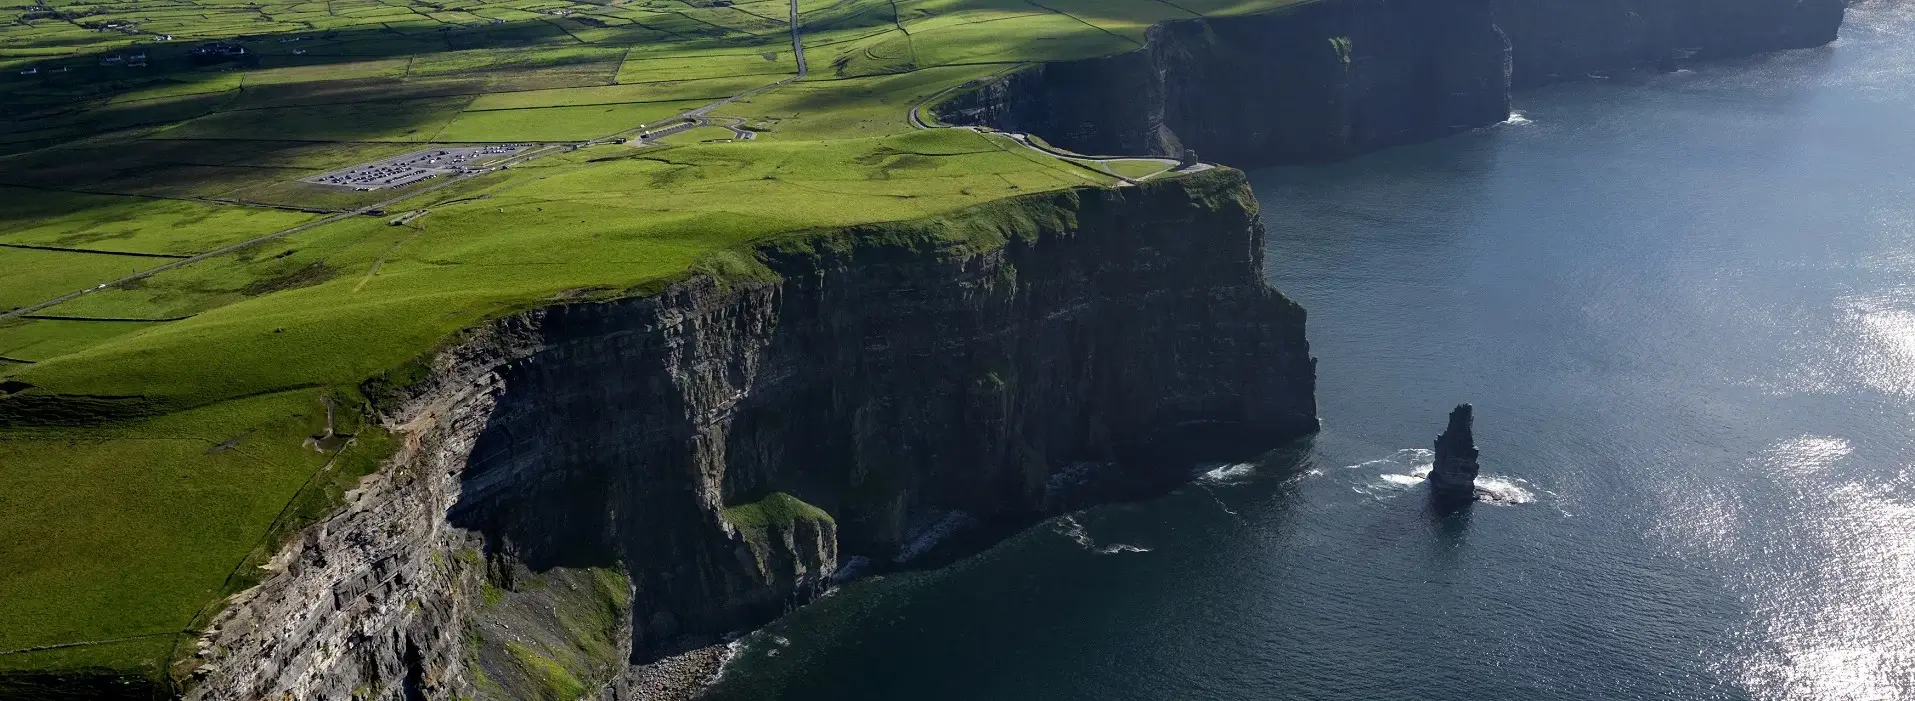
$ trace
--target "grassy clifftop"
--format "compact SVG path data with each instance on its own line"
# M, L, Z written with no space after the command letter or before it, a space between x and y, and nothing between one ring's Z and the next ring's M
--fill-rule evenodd
M906 110L942 90L1034 60L1086 57L1137 48L1145 28L1160 19L1269 9L1289 0L800 0L811 76L715 109L714 120L751 131L755 140L713 142L709 128L658 146L592 143L444 187L360 192L300 182L301 178L434 144L582 140L616 134L793 75L784 2L509 0L505 2L49 3L0 10L0 183L1 311L92 289L91 294L0 323L0 592L0 671L102 670L162 679L222 597L262 575L257 565L280 538L316 516L390 452L390 438L363 418L361 386L427 354L461 329L528 308L643 293L742 256L787 233L939 217L1016 195L1119 184L1108 172L1044 156L1004 137L956 130L913 131ZM119 286L102 283L411 192L406 200ZM248 59L199 65L186 52L199 41L243 39Z

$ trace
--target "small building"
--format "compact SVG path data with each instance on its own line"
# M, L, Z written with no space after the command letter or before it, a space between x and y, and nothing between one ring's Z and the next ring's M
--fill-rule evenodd
M240 58L247 54L245 47L229 42L208 42L195 47L189 51L191 58L198 63L213 63Z

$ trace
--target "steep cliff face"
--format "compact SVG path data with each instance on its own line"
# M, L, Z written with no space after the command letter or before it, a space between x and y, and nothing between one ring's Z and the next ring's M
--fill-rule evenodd
M1180 156L1186 148L1236 166L1332 160L1386 147L1422 141L1502 121L1509 115L1507 43L1492 21L1489 0L1337 0L1311 3L1270 14L1161 23L1148 31L1145 49L1112 57L1038 65L939 106L938 116L947 123L984 125L1040 135L1062 148L1093 154Z
M1433 443L1433 464L1427 479L1434 496L1445 499L1468 498L1474 494L1474 482L1480 473L1479 452L1473 440L1473 407L1469 404L1458 405L1450 414L1446 427Z
M1315 431L1314 376L1301 309L1261 282L1262 229L1242 174L1222 170L1134 187L1035 195L931 220L793 237L718 276L699 276L651 297L549 308L498 322L438 357L428 378L397 396L385 418L407 447L336 516L279 555L276 574L228 609L205 642L195 699L241 699L290 693L299 698L559 698L604 682L617 667L765 621L820 592L844 555L891 563L923 547L923 533L955 523L1018 525L1046 514L1045 486L1054 471L1080 461L1113 459L1160 429L1216 421L1275 442Z
M1528 0L1494 0L1495 21L1511 38L1514 88L1526 88L1557 81L1583 78L1590 73L1670 65L1671 61L1744 56L1761 52L1817 46L1833 41L1844 17L1847 0Z
M1204 158L1242 167L1333 160L1506 121L1510 90L1606 71L1670 65L1678 60L1719 58L1824 44L1834 39L1845 12L1846 0L1319 0L1283 11L1249 16L1165 22L1150 29L1144 49L1108 57L1031 66L936 107L942 121L1036 134L1061 147L1086 154L1179 156L1191 148Z

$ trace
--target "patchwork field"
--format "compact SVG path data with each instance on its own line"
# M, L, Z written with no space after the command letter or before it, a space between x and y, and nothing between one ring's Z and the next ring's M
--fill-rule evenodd
M356 409L366 380L397 376L460 329L529 307L638 293L698 271L722 270L755 243L800 230L931 216L1019 194L1082 186L1107 187L1164 170L1152 160L1086 165L1054 159L1004 136L951 129L915 131L905 117L912 107L954 86L1034 62L1135 50L1151 22L1178 17L1271 10L1292 0L797 0L810 72L799 81L786 0L638 0L591 3L566 0L333 0L325 3L158 0L21 2L0 13L0 241L0 455L0 671L104 670L172 684L195 632L225 596L248 585L279 540L326 509L391 449ZM439 143L553 142L507 169L367 193L298 180ZM745 125L757 138L737 141L720 126L702 126L645 148L609 137L708 106L711 120ZM323 399L339 404L344 445L306 444L324 425ZM210 41L245 51L215 58L192 52ZM249 247L200 258L225 246L311 225Z

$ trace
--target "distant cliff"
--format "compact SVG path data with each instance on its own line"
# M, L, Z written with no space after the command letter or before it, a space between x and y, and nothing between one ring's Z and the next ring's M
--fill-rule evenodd
M1240 165L1334 160L1381 148L1427 140L1505 120L1509 115L1507 43L1493 22L1489 0L1325 0L1269 14L1160 23L1149 30L1144 50L1109 57L1037 65L938 106L938 117L947 123L984 125L1038 135L1061 147L1087 154L1178 156L1190 148L1203 158Z
M1051 513L1047 489L1068 465L1119 458L1159 431L1194 422L1222 423L1271 444L1315 431L1314 364L1304 337L1304 311L1262 282L1263 227L1242 173L1222 169L1138 186L1029 195L933 219L802 235L736 258L651 297L546 308L476 330L402 390L386 390L385 423L407 446L335 516L280 553L275 574L233 603L204 640L193 698L575 698L637 661L765 622L818 593L844 557L887 563L917 555L954 523L1016 527Z
M1152 27L1142 50L1107 57L1035 65L956 97L934 108L941 121L1035 134L1065 149L1090 154L1181 156L1187 148L1212 161L1249 166L1333 160L1502 122L1509 117L1509 91L1598 72L1672 66L1684 60L1718 58L1823 44L1833 40L1844 16L1845 0L1321 0L1262 15L1170 21Z
M1834 41L1845 14L1845 0L1493 0L1496 22L1512 39L1512 86L1521 89L1563 80L1581 79L1591 73L1671 65L1675 61L1736 57L1771 51L1819 46Z

